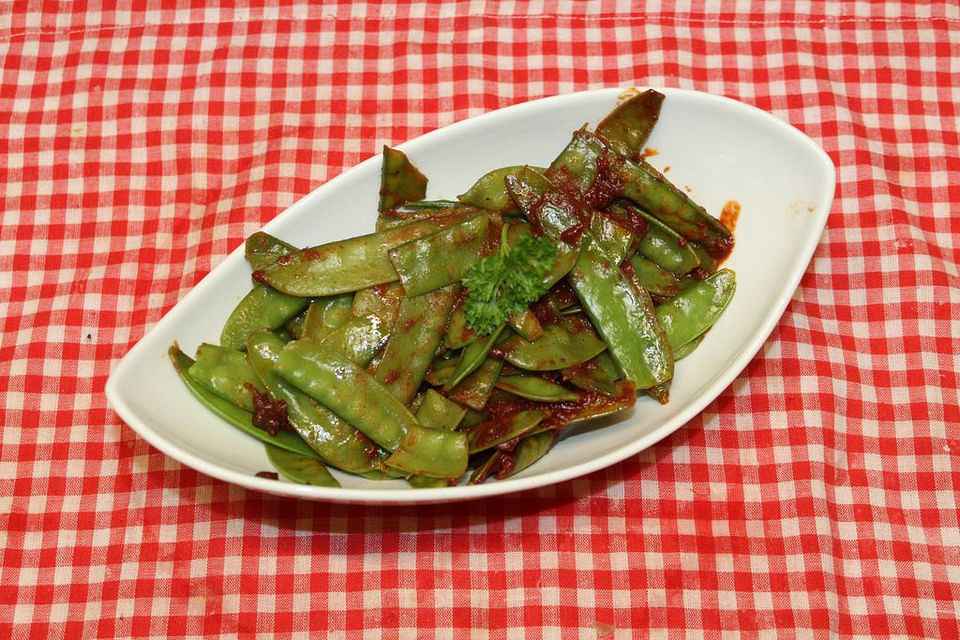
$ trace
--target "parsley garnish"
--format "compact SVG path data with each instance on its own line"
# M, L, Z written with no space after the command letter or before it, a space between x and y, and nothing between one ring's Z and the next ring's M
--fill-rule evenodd
M506 244L506 224L502 233L499 252L479 260L470 267L463 279L468 295L464 303L465 317L468 325L481 336L491 334L513 314L522 312L548 290L544 277L553 265L556 255L556 247L548 237L527 235L510 248Z

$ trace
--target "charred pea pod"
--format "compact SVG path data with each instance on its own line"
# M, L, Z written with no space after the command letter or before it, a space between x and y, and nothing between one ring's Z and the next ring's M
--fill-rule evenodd
M664 95L651 89L649 89L620 104L604 118L596 128L596 134L602 138L619 153L629 158L639 153L650 134L658 119Z
M489 214L483 213L436 232L402 244L390 250L389 255L407 295L411 297L427 293L460 280L471 265L476 261L487 238Z
M459 291L459 284L452 284L441 289L419 296L404 299L400 305L394 329L387 342L383 357L376 370L375 376L401 403L406 404L412 400L421 384L442 340L453 303Z
M550 325L544 328L544 333L538 341L530 342L518 336L511 337L503 346L504 359L511 364L522 369L537 371L545 371L562 369L576 365L591 359L607 348L606 344L590 331L586 329L572 333L559 325Z
M319 486L334 487L339 487L340 483L332 476L323 463L317 457L300 455L266 443L265 447L268 459L283 476L295 483Z
M304 440L331 465L353 473L363 473L376 470L380 467L373 442L348 423L282 378L274 369L284 345L277 337L269 332L261 331L251 335L248 341L248 351L251 364L258 377L274 399L285 401L290 423Z
M284 256L265 268L254 272L255 279L289 295L309 297L328 296L355 291L375 285L396 281L399 277L390 260L388 251L396 246L431 233L437 229L437 225L429 221L418 221L384 231L308 248Z
M732 299L736 286L734 273L727 269L723 269L694 285L676 297L656 307L656 314L672 347L678 348L690 342L710 328L716 321Z
M301 455L318 456L297 434L286 431L278 431L276 435L272 435L253 425L253 414L212 392L197 382L188 372L194 361L180 350L176 343L167 351L180 378L195 397L215 414L245 433L263 442L277 446Z
M261 392L265 391L243 352L215 345L204 343L197 350L196 360L189 369L189 375L200 384L212 392L248 411L255 411L253 392Z
M426 192L427 179L410 161L404 153L386 146L383 147L380 195L378 210L383 212L408 202L423 200Z

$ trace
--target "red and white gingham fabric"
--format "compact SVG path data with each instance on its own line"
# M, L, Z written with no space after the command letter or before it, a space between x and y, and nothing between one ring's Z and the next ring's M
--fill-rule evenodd
M721 6L588 2L319 3L272 8L156 8L147 0L129 10L68 2L0 3L0 373L0 637L209 637L596 638L733 636L956 637L960 634L960 410L958 406L960 315L960 10L955 3L741 2ZM786 314L761 352L729 389L686 427L641 455L590 476L521 495L453 505L398 509L350 507L274 498L221 483L172 461L139 439L105 404L104 385L112 364L243 238L310 190L379 149L451 122L528 99L594 87L648 84L687 87L730 96L772 112L821 142L838 167L838 193L821 245Z

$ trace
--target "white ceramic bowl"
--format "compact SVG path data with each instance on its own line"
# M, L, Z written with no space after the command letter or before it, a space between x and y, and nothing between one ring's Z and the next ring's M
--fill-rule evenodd
M123 420L152 445L184 464L224 481L276 494L341 502L374 503L414 503L462 500L529 489L577 477L632 456L673 432L710 403L746 366L779 320L812 256L828 216L835 186L834 167L826 154L808 137L768 113L729 99L686 90L660 89L666 95L660 119L647 145L660 153L649 160L661 169L669 165L668 177L716 215L731 198L741 202L742 210L736 230L736 246L726 265L737 272L738 289L733 301L699 348L677 365L668 406L641 396L635 409L605 428L572 433L536 464L509 479L480 485L433 489L412 489L404 481L376 482L337 472L343 488L314 487L254 477L257 471L272 469L260 442L234 429L204 408L181 383L167 357L167 348L176 339L188 354L202 341L216 342L226 317L251 284L241 245L193 289L120 361L106 384L107 399ZM503 165L546 165L566 145L572 132L587 122L593 125L615 105L623 90L614 88L563 95L520 104L457 123L399 145L429 178L428 198L451 197L464 191L481 174ZM302 247L341 239L373 231L381 161L376 155L315 190L263 227L267 231Z

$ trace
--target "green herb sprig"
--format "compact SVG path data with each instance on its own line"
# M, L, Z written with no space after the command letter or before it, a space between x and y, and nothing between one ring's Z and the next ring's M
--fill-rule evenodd
M556 259L556 248L552 240L545 236L525 236L510 248L507 243L507 225L502 232L499 252L481 259L472 265L462 280L468 292L464 305L464 311L467 324L481 336L491 334L513 314L522 312L548 290L548 284L543 280Z

